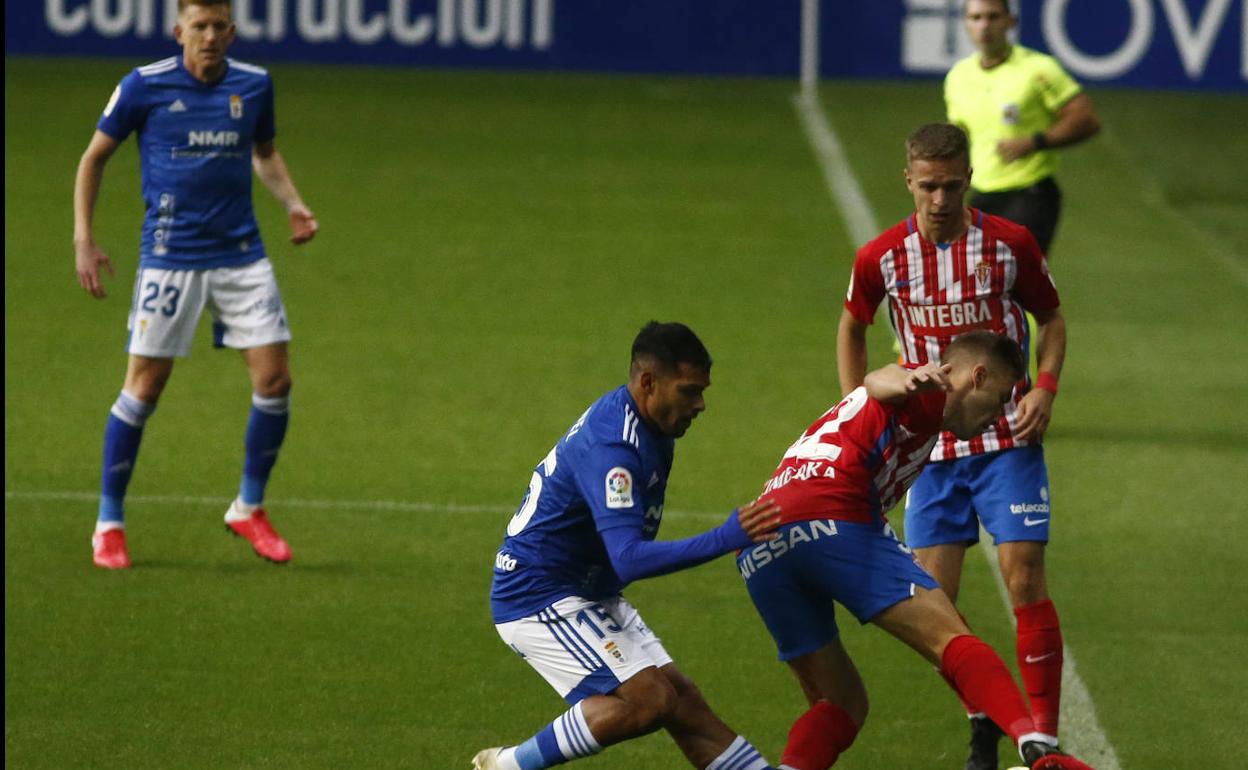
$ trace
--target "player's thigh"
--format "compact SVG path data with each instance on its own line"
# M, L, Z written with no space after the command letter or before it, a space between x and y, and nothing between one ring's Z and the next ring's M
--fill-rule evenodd
M913 596L882 611L871 622L909 646L930 662L939 667L945 647L954 637L970 633L969 629L943 591L938 588L917 588Z
M985 528L992 536L995 544L1013 542L1035 542L1044 543L1048 541L1051 515L1049 480L1042 446L1026 446L1005 450L986 456L971 482L973 504Z
M208 289L206 271L161 269L140 267L137 273L128 323L129 337L126 351L135 356L156 359L183 357L190 355L196 327L207 300Z
M495 625L500 637L546 680L551 687L572 705L591 695L611 694L647 668L659 668L671 662L671 658L635 610L623 599L600 602L577 597L567 597L528 617Z
M284 306L271 262L266 258L243 266L218 268L207 272L209 276L208 307L214 318L214 344L218 347L244 349L289 342L291 335Z
M954 543L970 545L978 541L979 530L964 467L969 458L928 463L907 494L904 521L905 542L914 549Z

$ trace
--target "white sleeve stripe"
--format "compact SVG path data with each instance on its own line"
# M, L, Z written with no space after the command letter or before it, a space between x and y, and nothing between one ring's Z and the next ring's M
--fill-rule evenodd
M266 69L257 65L232 59L228 59L230 66L249 73L261 75L267 75L268 73Z

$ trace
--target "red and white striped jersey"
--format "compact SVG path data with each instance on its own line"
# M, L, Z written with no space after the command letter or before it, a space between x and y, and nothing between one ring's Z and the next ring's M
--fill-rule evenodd
M858 250L844 307L861 323L872 324L877 306L887 298L889 316L907 364L938 362L945 346L958 335L978 328L1010 336L1029 357L1030 335L1024 311L1039 312L1058 308L1060 301L1046 261L1030 231L1006 219L971 209L971 227L958 241L938 245L925 240L918 231L914 214ZM933 462L1001 450L1024 444L1014 438L1018 402L1031 386L1029 378L1018 386L1001 420L975 439L961 441L946 431L932 451Z
M946 393L938 390L916 393L899 405L886 404L868 397L865 387L860 386L820 417L788 449L760 497L775 500L781 507L781 523L824 518L865 523L886 523L885 515L904 495L928 461L941 430Z

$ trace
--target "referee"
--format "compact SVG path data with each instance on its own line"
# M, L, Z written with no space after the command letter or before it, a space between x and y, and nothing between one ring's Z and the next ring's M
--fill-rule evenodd
M1048 256L1062 206L1061 193L1053 177L1058 164L1055 149L1079 143L1099 132L1100 122L1090 98L1054 58L1010 42L1010 32L1019 21L1010 9L1008 0L965 0L964 18L969 36L979 52L959 61L946 75L944 91L948 120L964 129L970 138L974 193L969 204L988 213L999 215L1028 227Z

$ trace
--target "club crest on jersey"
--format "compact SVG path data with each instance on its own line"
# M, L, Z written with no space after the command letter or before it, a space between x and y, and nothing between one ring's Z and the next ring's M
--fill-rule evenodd
M1020 108L1018 104L1014 103L1008 103L1002 106L1002 119L1005 124L1010 125L1015 125L1019 122L1020 116Z
M606 506L612 509L630 508L634 505L633 492L633 479L631 473L625 468L616 466L607 472L605 480Z
M980 261L975 267L975 273L978 286L982 289L988 288L991 279L992 271L992 266L986 262Z
M237 120L242 118L243 114L243 102L241 96L236 94L231 94L229 100L229 109L231 118Z

